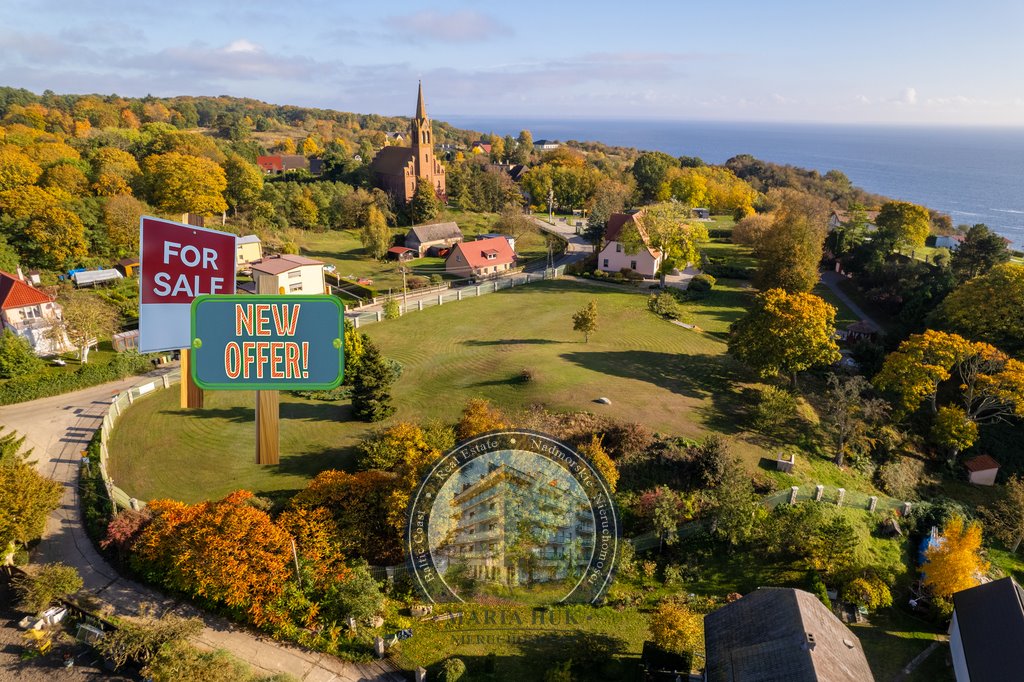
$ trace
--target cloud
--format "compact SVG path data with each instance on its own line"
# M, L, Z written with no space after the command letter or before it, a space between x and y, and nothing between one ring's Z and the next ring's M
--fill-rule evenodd
M903 92L901 96L900 101L904 104L911 105L915 105L918 100L918 95L916 89L912 87L907 87Z
M417 42L456 42L460 43L479 42L496 37L512 35L514 30L490 16L473 10L462 10L446 13L429 10L425 10L411 14L392 16L384 23L405 39Z
M155 53L133 56L124 60L119 67L126 69L141 69L156 73L179 75L191 75L199 79L209 81L238 79L238 80L280 79L316 81L335 71L334 65L315 61L311 58L270 53L261 46L242 37L218 48L201 43L165 48Z

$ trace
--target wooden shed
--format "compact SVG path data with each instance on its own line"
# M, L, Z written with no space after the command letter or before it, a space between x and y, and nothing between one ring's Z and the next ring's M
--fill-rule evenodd
M973 484L990 486L994 485L1000 465L995 459L986 454L978 456L965 460L964 466L968 473L968 481Z

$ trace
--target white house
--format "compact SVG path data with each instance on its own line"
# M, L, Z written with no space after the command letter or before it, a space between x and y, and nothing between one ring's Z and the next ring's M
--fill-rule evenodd
M953 595L954 610L949 632L951 657L957 682L990 682L1021 679L1024 668L1024 590L1010 577L1001 579L958 592Z
M296 255L287 254L266 258L251 265L255 287L238 287L243 290L255 289L249 293L262 294L323 294L328 292L324 275L324 262Z
M832 231L839 227L846 226L852 219L851 211L835 210L831 214L828 223L828 230ZM877 230L877 226L875 222L880 211L874 210L872 211L864 211L867 222L867 231L872 232Z
M61 308L52 297L34 288L26 282L19 269L18 275L14 275L0 271L0 330L9 330L27 340L37 355L45 356L60 353L70 349L70 345L66 343L55 344L49 337L48 331L55 320L61 317Z
M615 213L609 218L604 238L605 244L598 256L598 268L606 272L618 272L625 268L633 270L648 278L656 277L662 261L662 254L658 250L650 248L648 235L643 225L643 211L631 214ZM636 229L644 246L635 253L629 253L621 240L624 230Z
M507 239L503 237L493 237L486 239L480 239L470 242L462 242L454 244L445 261L445 272L467 278L487 279L499 276L514 267L516 257Z

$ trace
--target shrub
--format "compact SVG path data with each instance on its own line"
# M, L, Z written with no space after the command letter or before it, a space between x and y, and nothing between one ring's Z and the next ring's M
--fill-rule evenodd
M10 329L5 329L0 336L0 378L4 379L31 374L44 368L42 360L36 356L28 340L13 333Z
M674 294L668 291L666 291L656 294L651 294L647 302L648 310L656 314L665 318L674 320L680 317L681 312L678 300Z
M466 404L456 429L457 440L464 440L485 432L506 428L505 418L499 409L484 399L470 399Z
M331 587L321 605L324 615L338 621L348 618L364 620L381 613L385 604L385 599L376 580L371 575L367 566L365 562L353 564L347 578Z
M86 364L73 371L49 371L15 377L0 385L0 405L5 405L33 400L40 398L53 396L121 379L129 375L142 373L152 369L150 357L131 352L117 354L106 365Z
M677 565L671 564L665 566L664 573L664 583L666 587L679 587L682 583L682 569Z
M413 275L408 277L407 278L407 285L409 289L414 290L427 288L431 284L431 280L425 276Z
M914 500L918 499L917 489L923 483L928 482L925 473L925 462L919 459L911 457L897 457L882 466L878 471L879 482L884 490L893 497L902 500Z
M618 272L622 277L628 281L633 282L638 282L643 280L645 277L638 272L628 267L624 267Z
M456 682L464 676L466 672L466 665L461 659L453 657L446 660L442 665L439 677L440 682Z
M184 641L198 634L203 628L203 622L197 618L182 618L171 614L162 618L149 618L137 620L122 620L117 630L109 632L97 642L96 647L101 654L112 661L116 670L131 662L146 664L166 645Z
M796 399L789 391L773 386L766 386L761 392L760 399L754 411L754 420L756 428L770 434L774 434L796 415Z
M694 276L690 281L686 290L689 298L701 298L707 295L716 283L715 277L706 273L702 273Z
M719 434L712 434L707 436L696 445L690 448L691 461L697 474L701 477L704 484L709 487L716 487L724 477L729 459L729 449L725 440Z
M702 272L717 278L740 279L751 279L754 275L756 268L741 266L722 258L714 258L704 257L701 267Z
M391 320L398 319L401 315L401 307L397 300L393 299L389 299L383 303L383 311L385 319Z
M657 571L657 566L656 562L650 560L646 560L641 563L641 570L643 577L649 580L654 579Z
M530 383L536 381L537 376L536 371L530 368L524 368L519 372L518 379L519 383Z
M593 271L593 277L600 279L608 278L610 274L605 271L598 269Z
M429 276L429 281L431 285L438 285L443 283L444 279L442 275L438 273L435 273Z
M703 619L701 615L692 611L687 605L677 602L667 601L662 603L651 617L650 630L653 641L661 648L667 651L679 654L690 652L703 652Z
M811 570L808 575L809 585L809 591L816 595L827 608L831 609L832 605L827 593L827 589L823 580L818 572Z
M48 607L54 600L63 598L81 589L83 582L78 572L74 567L59 563L43 565L38 571L14 578L13 585L15 590L19 597L19 602L22 607L34 613L39 613Z

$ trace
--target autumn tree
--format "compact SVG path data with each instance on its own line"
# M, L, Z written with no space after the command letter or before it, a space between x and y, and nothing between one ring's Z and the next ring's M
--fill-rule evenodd
M823 246L826 234L826 225L817 209L817 203L807 201L802 193L790 192L779 195L779 205L774 212L772 224L760 234L754 245L754 252L759 261L753 284L761 289L781 288L791 293L800 292L809 292L819 280L818 268L823 254Z
M798 372L817 366L826 366L840 360L839 350L834 338L834 322L836 309L817 296L806 293L789 294L784 289L770 289L757 296L753 307L745 316L732 324L728 343L729 351L741 361L768 377L782 372L790 376L795 387Z
M964 410L958 406L945 405L938 408L930 433L933 442L940 447L948 451L950 461L954 461L960 452L974 444L978 436L978 424L970 418Z
M665 182L670 168L677 167L677 160L664 152L644 152L637 158L632 167L631 172L636 181L637 191L642 202L668 199L668 189Z
M617 466L604 449L602 442L603 438L593 433L589 443L585 443L579 446L578 452L586 458L604 480L611 493L615 492L619 478L619 472Z
M419 224L427 222L434 219L439 215L441 208L441 204L433 187L427 182L418 182L411 203L411 217L414 224Z
M663 601L651 616L649 627L652 639L661 649L678 654L702 652L704 647L703 628L703 616L693 611L686 605L677 601Z
M226 184L225 198L235 214L239 208L244 210L250 207L260 199L265 177L259 168L237 154L230 154L224 164Z
M349 572L346 563L346 556L343 550L343 541L330 510L321 506L296 506L281 513L276 522L283 529L295 540L297 551L313 579L315 589L323 590L335 581L346 578Z
M963 283L988 272L993 268L1010 260L1011 254L1003 237L992 231L984 224L975 224L968 229L964 239L953 253L950 265L959 283Z
M133 185L141 174L141 170L134 156L124 151L111 147L102 147L96 151L91 160L92 167L93 191L100 196L111 196L131 194Z
M139 251L139 228L141 216L147 213L146 205L132 196L125 194L109 196L103 204L103 215L108 239L115 254L121 257L137 255Z
M923 246L931 228L930 214L926 208L911 203L900 201L892 201L884 203L874 223L879 227L872 237L872 244L887 254L902 249L914 248Z
M76 198L84 196L89 192L89 179L76 164L68 162L60 162L45 169L40 179L42 186L65 193L68 197Z
M359 233L360 240L365 248L374 258L383 259L391 245L391 232L382 213L376 206L372 204L368 206L366 219Z
M947 521L937 541L925 550L924 576L923 583L935 596L947 599L957 592L976 586L988 571L989 563L981 557L982 529L978 522L967 522L960 516L954 516Z
M456 437L458 441L463 441L485 432L503 429L508 426L506 418L497 407L487 400L478 398L468 400L456 428Z
M514 161L519 164L524 164L528 163L533 152L533 139L530 130L522 130L519 134L516 141L516 148Z
M861 375L845 377L829 374L827 381L826 399L823 422L832 436L835 447L835 462L837 466L843 466L846 455L850 452L861 452L867 447L870 427L885 416L888 405L883 399L866 396L871 388L870 383Z
M15 432L0 432L0 551L4 564L10 564L18 544L25 546L28 542L41 536L44 530L46 518L60 504L63 488L59 483L50 480L37 473L32 463L28 461L31 451L24 450L25 437L19 437Z
M844 585L840 594L843 601L858 605L869 611L874 611L880 608L886 608L892 605L893 601L889 586L877 575L870 574L862 576L857 576Z
M1000 497L988 507L982 510L987 528L1006 546L1014 553L1018 550L1024 537L1024 479L1015 475L1007 480Z
M584 307L572 315L573 325L573 330L584 334L585 339L585 343L589 343L589 336L598 329L598 313L596 301L592 300Z
M649 247L661 251L662 259L659 271L663 288L666 275L676 269L684 269L689 263L699 261L698 244L708 241L709 237L706 226L702 223L689 220L688 211L685 207L672 203L662 203L647 208L624 227L620 238L626 253L632 254L639 253L641 249Z
M83 364L87 363L90 349L101 339L111 336L115 331L119 322L119 315L113 307L102 299L84 291L72 291L60 297L58 301L62 307L62 315L54 319L48 333L55 346L60 347L66 338L78 351L79 358Z
M979 275L956 288L945 298L935 313L935 317L944 328L976 341L984 341L1018 357L1024 357L1024 266L1016 263L1004 263L992 267L988 272Z
M301 154L306 157L315 157L321 154L323 150L314 137L310 136L303 140L301 148Z
M204 215L210 215L225 212L227 207L223 194L227 187L225 171L212 159L176 152L148 156L143 163L151 202L158 208L169 213L181 214L189 212Z
M758 245L773 225L773 217L767 214L755 214L746 216L736 223L731 235L731 239L733 243L749 246L754 246Z
M422 428L414 424L402 422L374 434L360 444L361 455L359 463L360 468L385 470L396 474L396 485L386 501L388 520L399 534L405 528L406 512L411 495L430 466L441 456L441 452L429 443Z
M23 185L30 185L36 182L42 172L41 168L19 149L13 145L0 145L0 191L8 190Z
M683 522L693 518L696 512L696 504L692 497L666 486L658 486L643 493L637 501L637 508L641 516L649 519L659 538L659 551L665 544L672 545L678 541L677 527Z
M364 338L364 350L353 385L352 402L353 417L362 421L372 422L381 421L392 415L396 409L392 403L390 389L395 377L393 371L375 344Z

